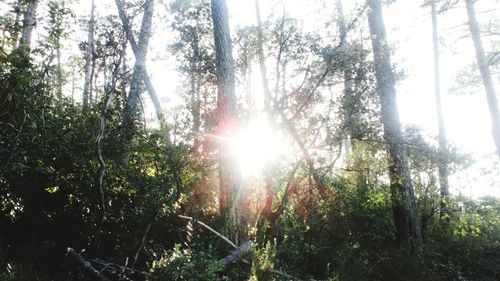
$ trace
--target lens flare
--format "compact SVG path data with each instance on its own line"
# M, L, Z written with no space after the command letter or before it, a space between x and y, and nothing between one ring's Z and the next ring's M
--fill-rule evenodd
M232 151L234 154L238 167L243 175L244 176L257 176L274 161L280 156L284 155L288 149L289 145L279 131L271 127L266 121L260 120L255 120L250 122L245 126L241 128L232 140Z

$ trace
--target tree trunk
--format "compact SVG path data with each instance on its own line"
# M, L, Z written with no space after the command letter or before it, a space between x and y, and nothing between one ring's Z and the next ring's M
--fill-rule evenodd
M94 65L93 61L94 53L94 35L95 13L95 0L92 0L91 5L91 11L89 23L88 37L86 50L85 57L85 76L83 94L83 109L84 111L88 110L90 100L92 95L93 73Z
M19 46L24 46L27 48L31 48L32 34L34 28L36 24L35 18L38 4L38 0L29 0L27 8L24 14L22 30Z
M478 23L475 16L474 4L474 0L465 0L467 9L469 27L476 52L476 58L485 89L492 125L492 129L493 137L496 147L498 157L500 158L500 114L495 90L493 84L493 82L486 58L482 42Z
M14 8L15 16L15 17L12 36L13 48L17 49L19 45L19 38L18 38L21 27L20 25L21 13L22 15L23 0L18 0Z
M134 35L127 16L125 12L124 4L122 0L115 0L115 1L119 14L127 39L129 42L135 57L136 57L136 62L134 66L134 70L136 67L142 72L141 76L143 80L146 87L148 93L154 105L157 117L161 125L164 123L162 110L161 109L161 104L157 95L146 68L145 61L146 53L149 46L141 46L141 37L139 37L139 44L135 39ZM150 30L152 24L153 4L151 4L150 11L149 28ZM141 28L141 35L143 29L145 26L144 16ZM148 45L149 43L149 37L148 39ZM149 33L151 32L149 29Z
M257 51L258 53L261 77L264 93L264 109L269 121L272 122L273 119L271 107L271 96L267 79L267 72L265 59L263 51L263 35L261 18L259 4L258 0L255 0L255 4L257 24Z
M382 8L380 0L367 0L370 9L368 15L369 27L371 36L374 61L375 74L377 82L377 89L381 104L381 119L384 129L384 138L387 144L389 165L390 186L394 220L396 231L396 238L400 241L406 241L411 237L418 238L420 233L416 218L416 209L413 188L404 145L402 141L401 125L399 119L399 115L396 101L395 76L392 70L391 64L389 47L387 42L385 28L382 13Z
M344 113L345 123L346 121L347 136L344 147L345 147L346 156L350 155L354 149L355 143L355 139L360 136L357 135L358 127L356 117L355 103L356 105L354 89L354 75L355 77L354 69L350 61L344 60L343 66L344 90L344 104L345 108ZM336 0L336 8L338 16L337 21L339 29L340 44L339 45L344 57L349 57L350 45L347 41L347 27L346 27L342 4L341 0Z
M60 101L62 99L63 93L62 86L63 88L63 75L62 70L61 55L61 51L60 42L58 42L58 45L56 50L57 54L57 66L58 64L57 71L57 97Z
M140 96L143 90L143 81L146 81L147 74L145 70L145 63L149 41L151 36L152 20L154 9L154 0L146 0L144 7L144 12L140 30L138 43L133 38L128 21L124 21L122 14L126 17L124 10L123 2L119 0L115 0L124 25L129 42L130 42L136 58L130 86L130 90L126 102L123 120L124 136L124 141L125 151L123 157L124 163L128 163L130 144L131 146L132 139L137 129L137 124L141 118Z
M439 49L437 22L436 0L432 0L430 1L432 17L433 39L434 63L435 96L436 102L436 109L438 125L439 158L438 168L440 191L440 217L443 217L447 212L447 203L449 199L448 173L447 146L447 140L444 121L442 106L440 83L440 72Z
M239 191L237 171L234 170L235 162L234 157L231 153L230 144L223 140L233 136L237 121L235 86L235 76L234 63L232 55L232 46L229 27L227 6L225 0L211 0L211 5L216 55L216 71L218 91L217 104L218 133L222 140L219 145L219 207L222 218L225 219L225 227L228 235L237 242L246 240L247 233L245 215L245 211L240 204L237 204Z
M261 79L264 95L264 109L269 125L275 127L274 116L271 105L271 95L268 84L266 62L263 50L263 37L262 24L259 5L259 0L254 0L255 4L257 25L257 50L259 61L261 75ZM272 168L266 167L263 171L264 177L263 181L265 190L265 203L261 213L261 217L259 223L258 232L262 232L261 238L265 232L264 233L265 220L269 221L270 216L272 213L272 208L274 197L272 176L271 174ZM269 225L272 229L275 226Z
M194 59L190 62L191 74L190 72L191 100L191 112L193 120L193 132L195 143L195 147L199 146L198 145L198 141L201 127L201 97L200 93L201 89L201 68L199 60L200 56L199 47L199 41L198 37L195 33L192 40L191 45L194 55Z

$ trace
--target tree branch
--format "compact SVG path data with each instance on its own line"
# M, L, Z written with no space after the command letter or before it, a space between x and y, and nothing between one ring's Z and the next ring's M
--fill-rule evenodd
M94 277L94 279L104 281L110 281L110 279L109 279L99 271L92 266L90 262L86 260L78 253L72 248L68 247L67 250L67 254L68 254L83 267L88 274Z
M221 234L209 226L202 222L197 220L194 221L213 233L220 238L236 249L238 248L233 242L226 237ZM179 218L180 218L188 220L194 220L194 218L188 216L180 215L179 214Z

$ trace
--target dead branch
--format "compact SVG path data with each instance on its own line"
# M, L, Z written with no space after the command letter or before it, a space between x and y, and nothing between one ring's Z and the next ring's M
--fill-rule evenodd
M227 256L223 259L223 264L224 268L225 268L235 263L241 259L246 254L251 251L253 246L253 242L251 241L247 241L243 243L240 246L235 249Z
M220 238L226 242L234 248L237 249L238 247L231 241L229 239L218 232L214 230L214 229L202 222L197 220L195 220L196 222L197 223L213 233ZM194 218L182 215L179 215L180 218L190 220L194 220Z
M228 256L224 257L222 261L225 269L232 264L233 264L240 260L246 264L250 264L250 262L242 258L245 254L251 251L253 247L253 241L247 241L243 243L238 247L231 241L227 238L204 223L200 221L196 220L197 223L213 233L226 242L231 245L235 249ZM272 272L274 274L297 281L303 281L288 274L278 270L273 269ZM190 220L194 220L194 218L187 216L179 215L180 218Z
M145 241L154 220L154 219L148 223L145 230L143 235L139 246L135 253L133 261L131 265L132 269L134 267L137 261L139 255L141 251L144 247Z
M90 262L86 260L78 253L73 249L69 247L67 249L67 253L84 268L87 273L95 278L95 279L103 281L111 281L104 275L103 275L101 271L99 271L92 266Z
M150 273L134 269L129 267L116 264L112 263L99 259L93 259L89 261L102 267L104 268L100 270L102 271L105 269L112 272L113 273L120 274L120 276L124 277L125 273L132 274L136 273L137 274L141 274L146 276L150 276L151 274Z

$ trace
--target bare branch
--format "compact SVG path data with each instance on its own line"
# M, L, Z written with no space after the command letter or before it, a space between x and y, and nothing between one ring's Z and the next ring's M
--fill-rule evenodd
M86 272L90 275L94 277L94 279L104 281L110 281L110 279L109 279L99 271L92 266L90 262L86 260L78 253L72 248L68 247L67 249L67 253L84 268Z
M194 219L194 218L188 216L180 215L179 214L179 218L180 218L188 220L195 220L195 222L202 226L213 233L217 236L222 239L234 248L237 249L238 247L230 240L226 237L221 234L209 226L202 222Z

